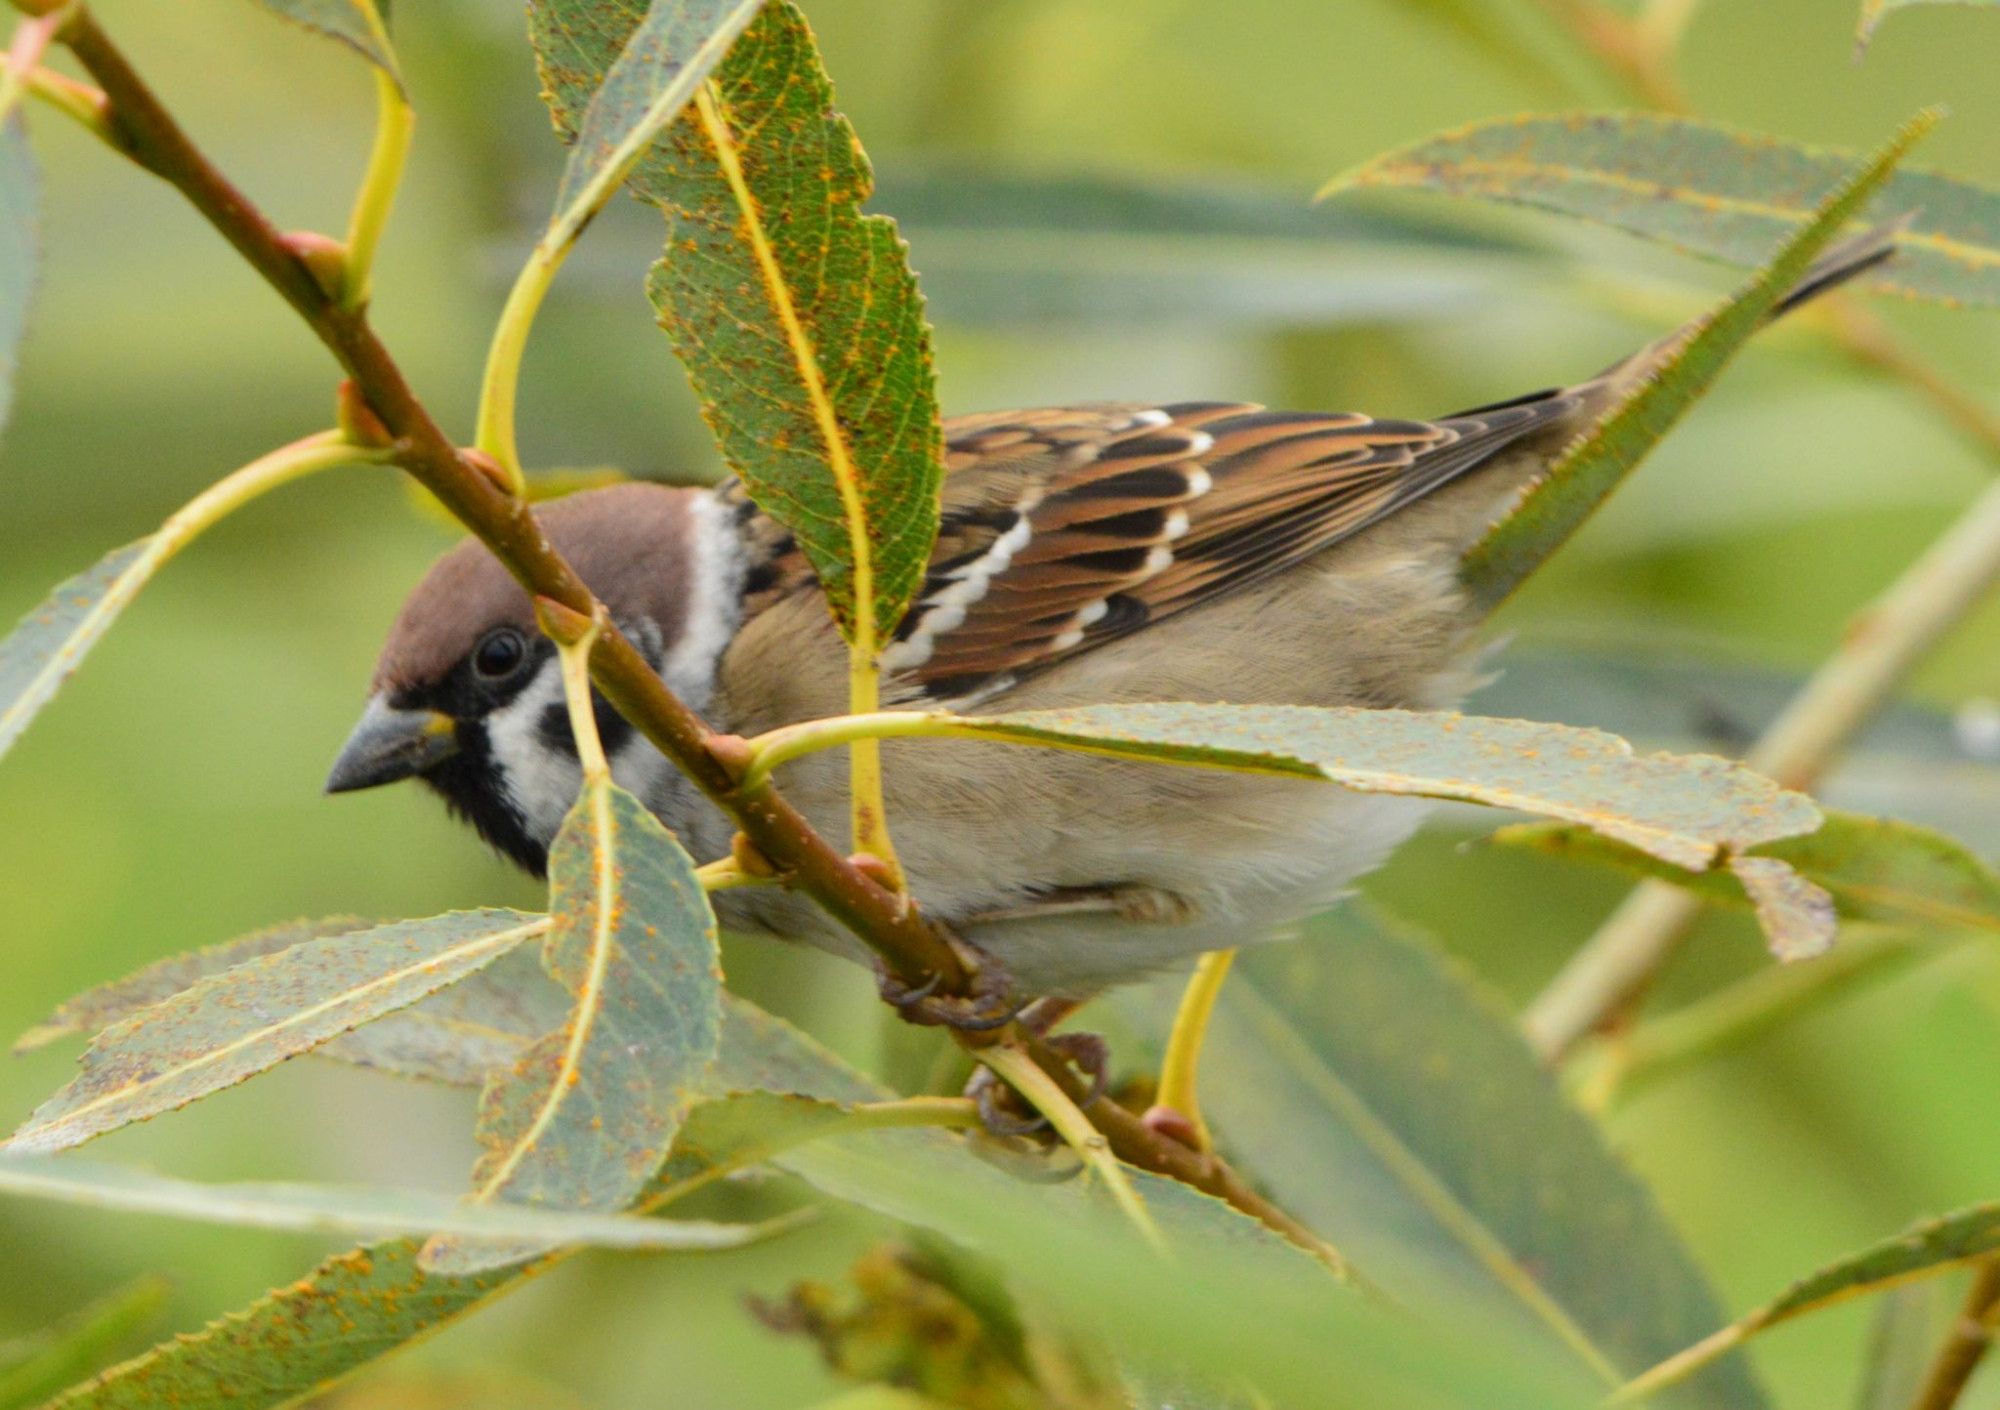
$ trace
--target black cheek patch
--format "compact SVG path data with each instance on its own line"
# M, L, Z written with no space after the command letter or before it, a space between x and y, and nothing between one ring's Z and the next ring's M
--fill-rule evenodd
M578 758L566 702L558 702L545 708L537 726L537 737L542 746L572 759ZM593 712L599 737L607 755L616 753L632 737L633 728L600 693L593 691Z

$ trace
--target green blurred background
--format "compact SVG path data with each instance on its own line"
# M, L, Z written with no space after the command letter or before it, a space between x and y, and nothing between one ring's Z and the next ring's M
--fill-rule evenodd
M1000 230L948 207L1026 178L1095 173L1295 210L1325 178L1387 147L1495 114L1621 102L1525 2L1491 0L1542 66L1503 62L1392 0L806 0L840 91L907 226L940 326L940 383L948 412L1105 397L1225 398L1425 416L1583 375L1696 308L1735 277L1617 236L1436 204L1393 208L1468 233L1397 250L1326 236L1101 239ZM305 913L417 914L536 896L413 789L326 801L317 791L398 599L448 538L384 471L351 470L290 491L215 531L150 590L0 771L1 1030L20 1031L73 991L167 954ZM1921 405L1850 367L1807 327L1762 341L1617 502L1508 613L1512 670L1486 708L1532 707L1686 746L1738 707L1735 686L1704 686L1668 658L1669 699L1634 672L1677 643L1784 676L1805 671L1837 641L1843 623L1994 474ZM0 468L0 620L25 612L52 583L148 528L213 477L330 418L330 365L287 312L168 191L37 113L46 180L45 265ZM1610 1136L1650 1180L1735 1311L1819 1262L1925 1214L2000 1195L2000 1130L1989 1097L2000 1059L2000 972L1971 951L1776 1032L1616 1113ZM446 426L467 429L486 333L560 168L511 0L433 0L396 7L405 63L421 113L415 165L378 275L377 322ZM869 1231L838 1219L774 1247L686 1262L582 1258L398 1363L393 1376L525 1375L532 1405L797 1405L831 1388L805 1343L776 1343L742 1311L741 1296L845 1265ZM1953 113L1918 161L2000 184L2000 16L1941 6L1894 19L1862 65L1851 62L1855 0L1709 0L1685 46L1692 98L1715 119L1831 145L1872 146L1919 105L1945 100ZM346 54L234 0L103 0L99 14L217 160L287 226L339 231L369 135L368 75ZM708 479L716 458L639 288L659 218L621 202L559 284L529 356L522 433L529 461ZM468 1099L304 1062L104 1145L102 1155L195 1177L371 1180L456 1189L471 1161ZM172 1326L186 1329L304 1271L327 1243L11 1202L0 1204L0 1338L33 1328L147 1269L173 1275ZM1528 996L1621 894L1616 882L1477 846L1449 821L1411 846L1368 889L1431 927L1516 1000ZM1903 729L1880 735L1844 784L1859 805L1952 825L1989 856L2000 842L2000 787L1952 731L2000 688L2000 612L1988 608L1919 674ZM731 982L866 1059L880 1033L865 977L816 958L753 943L731 949ZM1866 1328L1854 1307L1776 1333L1754 1351L1786 1406L1844 1403ZM1978 394L1993 399L2000 317L1896 306L1884 312ZM1666 988L1672 1001L1761 962L1748 928L1711 922ZM68 1049L0 1064L0 1121L11 1124L68 1076ZM1077 215L1062 193L1018 199L1056 219Z

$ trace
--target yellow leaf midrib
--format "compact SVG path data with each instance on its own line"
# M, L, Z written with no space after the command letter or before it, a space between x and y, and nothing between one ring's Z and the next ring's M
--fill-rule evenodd
M857 654L872 662L877 642L873 549L867 534L867 517L859 476L810 337L805 328L746 177L718 85L709 78L696 93L695 108L738 211L742 229L765 290L766 299L782 330L826 453L826 463L841 499L850 550L853 600L853 647Z

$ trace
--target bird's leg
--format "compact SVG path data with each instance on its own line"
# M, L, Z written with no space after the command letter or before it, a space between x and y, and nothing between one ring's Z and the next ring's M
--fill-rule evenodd
M988 1032L1007 1026L1021 1013L1025 1005L1012 999L1012 978L997 958L958 936L948 935L948 940L972 979L971 991L963 996L937 993L943 976L934 974L921 984L912 985L887 969L878 958L876 965L879 993L905 1021L922 1026L940 1026L963 1032Z
M1091 1084L1079 1106L1087 1109L1105 1093L1109 1077L1109 1049L1101 1035L1081 1032L1050 1036L1048 1030L1074 1013L1082 1001L1045 997L1028 1006L1019 1016L1020 1023L1073 1063ZM982 1067L973 1074L964 1094L974 1101L983 1124L990 1133L1003 1136L1032 1136L1048 1129L1049 1123L1040 1115L1021 1114L1017 1096L987 1068Z

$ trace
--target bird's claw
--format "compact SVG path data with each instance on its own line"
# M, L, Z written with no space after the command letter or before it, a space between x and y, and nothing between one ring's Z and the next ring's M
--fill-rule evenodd
M968 1083L965 1095L972 1099L985 1131L999 1137L1030 1137L1046 1132L1051 1125L1045 1116L1017 1114L1018 1098L988 1069L980 1068ZM1075 1066L1091 1085L1077 1106L1086 1110L1104 1095L1109 1085L1109 1049L1102 1036L1078 1032L1044 1038L1047 1045Z
M999 961L962 940L952 940L973 980L970 990L966 995L939 994L943 976L934 972L923 983L912 985L877 962L878 988L882 998L906 1021L919 1026L939 1026L962 1032L989 1032L1008 1026L1027 1006L1027 1002L1013 1000L1011 978Z

